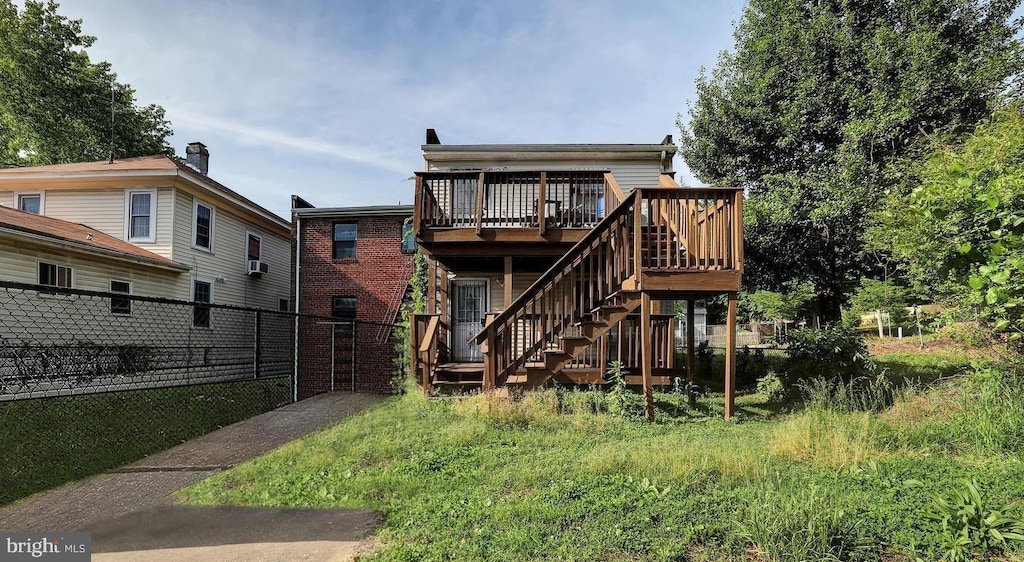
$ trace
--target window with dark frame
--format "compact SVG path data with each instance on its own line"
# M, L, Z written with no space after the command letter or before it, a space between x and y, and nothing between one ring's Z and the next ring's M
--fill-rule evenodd
M352 320L356 318L357 304L357 299L353 297L333 297L332 306L332 316L336 319Z
M41 262L40 261L38 269L38 283L42 285L61 288L71 288L73 283L73 271L70 267Z
M279 311L284 312L290 312L290 300L286 298L280 298L279 301Z
M356 244L358 229L357 223L334 223L333 242L333 257L335 260L344 259L352 259L356 257Z
M115 314L130 315L132 311L132 303L130 298L124 297L110 297L110 310L111 314ZM110 280L110 292L120 294L131 295L131 283L124 281Z
M200 303L212 303L212 286L210 282L194 280L193 285L193 301ZM211 307L197 304L193 306L193 326L198 327L211 327Z
M413 225L410 223L403 223L401 231L402 235L401 250L404 253L412 253L416 252L416 241L413 232Z
M202 203L196 202L195 209L195 221L194 228L195 234L193 243L197 247L208 250L212 250L212 230L213 212L212 207L206 205Z

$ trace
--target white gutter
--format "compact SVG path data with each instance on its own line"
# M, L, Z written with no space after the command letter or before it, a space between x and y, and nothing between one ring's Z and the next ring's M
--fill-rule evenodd
M295 311L296 315L294 321L294 354L293 377L293 402L297 402L298 390L299 344L299 326L300 300L300 273L301 269L300 265L301 261L301 221L300 217L296 216L295 226L296 230L296 242L295 289Z

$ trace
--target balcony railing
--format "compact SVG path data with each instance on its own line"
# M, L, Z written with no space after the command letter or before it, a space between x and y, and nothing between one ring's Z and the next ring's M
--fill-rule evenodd
M538 171L422 172L417 174L416 203L416 223L419 229L475 229L478 233L483 229L537 229L542 233L548 229L589 229L598 224L608 208L614 207L621 198L614 193L618 188L610 184L614 181L606 171Z

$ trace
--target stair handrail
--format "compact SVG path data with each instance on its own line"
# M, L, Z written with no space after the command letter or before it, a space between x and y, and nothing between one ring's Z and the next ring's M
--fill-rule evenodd
M564 254L543 274L533 283L516 299L494 318L492 324L497 325L506 321L520 308L531 299L543 288L547 285L569 265L571 261L577 258L577 253L591 244L604 233L606 226L614 222L631 209L637 199L639 190L634 190L610 212L576 244ZM486 327L467 340L471 344L482 344L487 335Z

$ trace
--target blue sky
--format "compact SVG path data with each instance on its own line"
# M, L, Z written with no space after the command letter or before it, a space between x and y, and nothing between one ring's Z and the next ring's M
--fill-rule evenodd
M718 52L732 46L732 26L741 14L742 0L707 2L658 1L444 2L429 1L245 2L241 1L65 0L60 12L83 21L84 32L99 38L89 52L94 60L110 60L121 81L133 85L141 102L162 104L174 129L173 145L181 156L188 141L202 140L211 152L210 175L284 217L294 192L320 207L412 203L412 183L406 179L423 166L420 150L426 128L433 127L448 144L592 142L655 143L669 133L678 139L675 118L695 96L694 83L701 66L713 68ZM685 171L680 180L693 181Z

